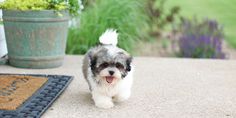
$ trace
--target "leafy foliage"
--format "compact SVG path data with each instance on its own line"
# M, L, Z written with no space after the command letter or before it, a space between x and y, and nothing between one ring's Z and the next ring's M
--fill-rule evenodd
M68 1L69 3L69 9L70 13L74 15L74 16L78 16L78 10L81 9L79 8L83 6L79 6L78 1L79 0L70 0Z
M77 12L79 8L78 1L79 0L71 0L67 1L63 0L5 0L4 2L0 4L0 8L2 9L15 10L23 10L21 11L30 10L54 10L58 11L62 10L69 9L71 15L76 16L79 14Z
M201 58L225 58L225 54L222 51L222 42L224 38L223 32L223 28L219 26L219 24L214 20L212 20L206 19L200 22L199 23L196 19L192 20L186 19L183 18L178 30L177 28L177 30L180 34L179 33L178 44L179 51L177 54L182 57Z
M139 40L140 38L144 36L145 32L145 28L147 25L146 16L142 4L141 0L96 0L95 3L90 5L82 12L80 22L79 28L70 28L69 33L67 44L67 49L66 53L73 54L83 54L91 47L97 44L99 36L108 28L113 28L118 30L119 36L119 46L132 53L133 46L135 45L135 41Z

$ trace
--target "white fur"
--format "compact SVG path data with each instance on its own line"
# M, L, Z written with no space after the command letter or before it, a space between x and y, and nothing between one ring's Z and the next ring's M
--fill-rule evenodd
M110 108L114 106L114 103L112 102L121 102L128 99L130 96L131 92L131 88L133 81L133 71L130 71L126 77L122 79L120 79L116 81L114 81L114 84L102 84L102 86L101 86L94 84L93 85L94 88L93 89L91 93L92 93L92 97L94 101L96 106L100 108ZM91 77L90 79L92 79Z
M110 44L116 46L118 42L118 32L117 34L116 30L112 29L107 29L99 38L100 43L109 45Z

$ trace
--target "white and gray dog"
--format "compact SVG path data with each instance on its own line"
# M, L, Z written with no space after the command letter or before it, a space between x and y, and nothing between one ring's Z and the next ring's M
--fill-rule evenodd
M96 106L102 108L110 108L114 106L113 100L115 102L121 102L128 99L130 96L131 92L131 88L133 80L133 76L132 74L133 68L131 64L132 60L132 58L127 52L122 49L117 47L118 38L118 34L115 30L109 29L106 32L101 35L99 39L100 43L100 45L91 49L87 52L83 61L83 73L85 78L88 83L92 96Z

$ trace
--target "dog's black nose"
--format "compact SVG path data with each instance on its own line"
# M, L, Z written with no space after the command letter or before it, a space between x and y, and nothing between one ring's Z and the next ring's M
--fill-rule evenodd
M109 71L109 74L112 75L114 74L114 71Z

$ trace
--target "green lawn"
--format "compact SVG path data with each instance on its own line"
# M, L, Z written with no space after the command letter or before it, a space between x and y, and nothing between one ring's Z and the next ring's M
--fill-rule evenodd
M236 48L236 0L167 0L166 6L167 4L168 8L170 6L176 5L180 6L181 10L181 15L186 16L184 17L192 18L193 16L197 16L197 18L203 18L216 19L219 23L223 25L226 37L225 38L232 47Z

